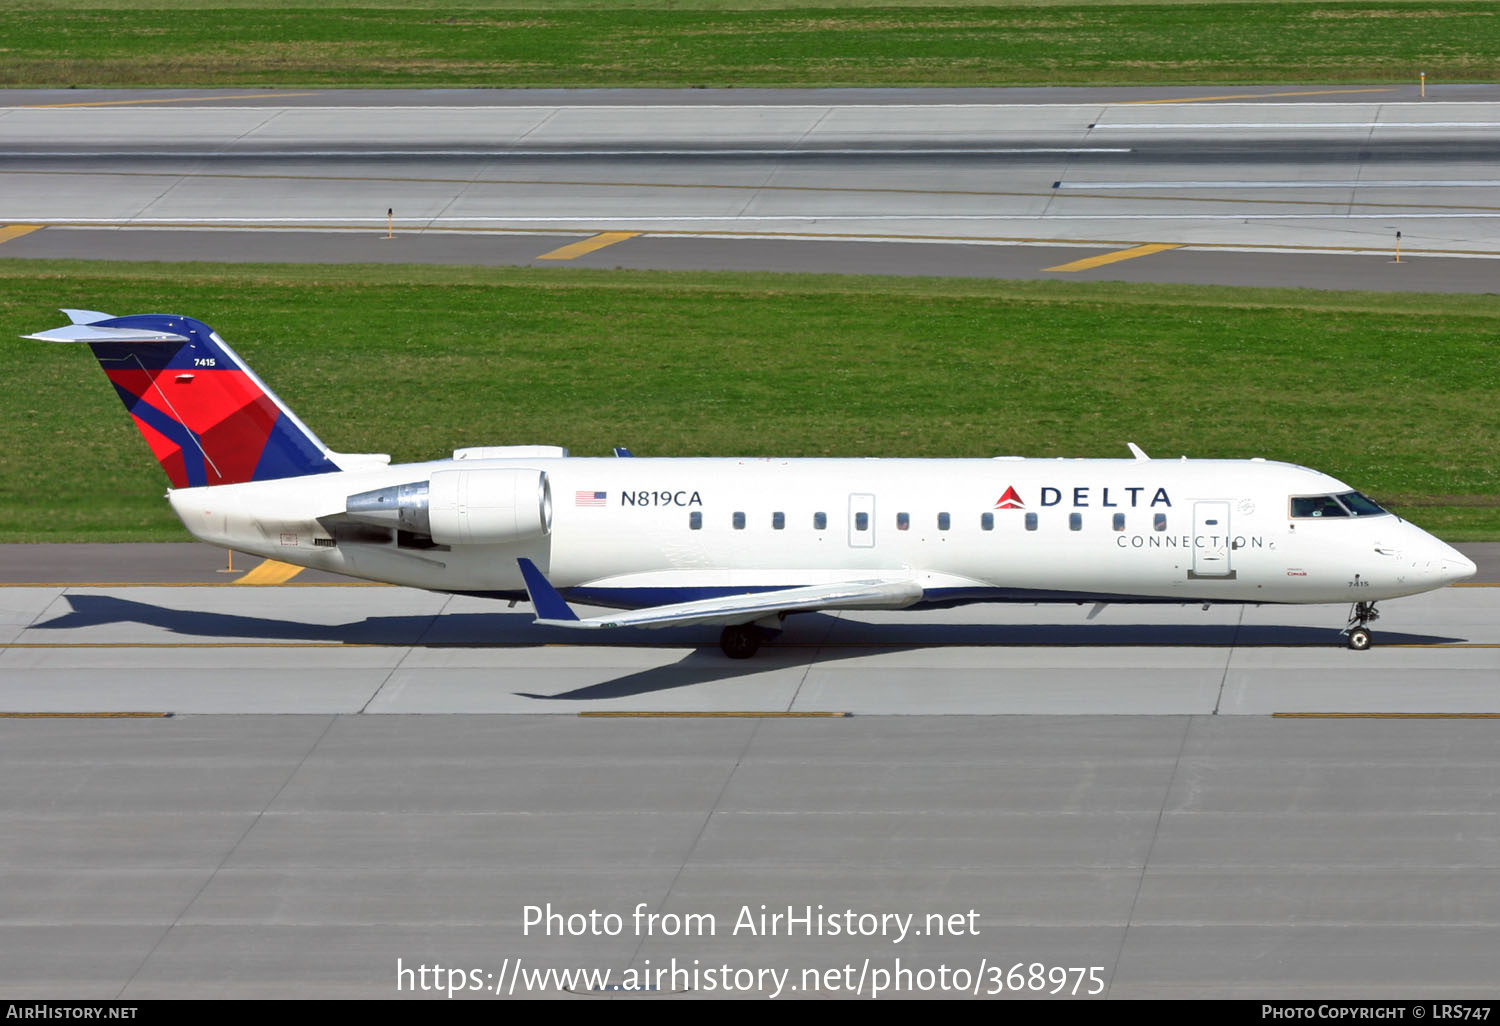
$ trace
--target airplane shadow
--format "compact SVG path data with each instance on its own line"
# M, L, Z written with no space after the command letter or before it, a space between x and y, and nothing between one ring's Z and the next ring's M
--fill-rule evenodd
M269 617L173 608L106 595L70 594L63 596L72 611L31 628L53 631L133 623L188 637L274 642L463 648L534 647L557 645L693 649L675 663L629 673L616 679L553 695L515 692L520 697L546 701L586 701L626 697L732 680L816 660L826 662L883 652L944 647L1047 647L1070 648L1150 647L1334 647L1342 643L1336 627L1204 624L1039 624L865 623L817 613L789 618L786 631L749 660L729 660L718 651L718 629L702 627L612 631L607 635L535 626L528 612L456 613L369 617L341 624L320 624ZM1376 644L1441 645L1467 640L1447 636L1376 630Z

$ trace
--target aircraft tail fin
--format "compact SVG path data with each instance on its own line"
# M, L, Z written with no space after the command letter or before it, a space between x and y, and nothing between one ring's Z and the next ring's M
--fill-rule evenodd
M188 317L158 314L115 317L95 311L65 309L71 325L23 337L53 342L82 342L88 344L175 488L278 479L341 470L330 451L207 324Z

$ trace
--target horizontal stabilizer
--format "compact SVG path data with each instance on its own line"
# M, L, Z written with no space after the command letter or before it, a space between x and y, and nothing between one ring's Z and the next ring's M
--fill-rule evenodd
M62 308L61 312L68 316L72 324L91 324L114 319L114 315L90 310Z
M579 618L533 564L523 558L520 562L527 589L538 612L536 624L581 629L601 629L627 627L652 628L706 624L741 624L781 613L802 612L842 608L903 608L923 598L923 587L910 579L889 579L825 584L748 593L619 612L585 619Z
M89 324L77 323L68 326L53 329L22 337L26 339L55 342L159 343L187 343L189 339L182 335L148 328L96 327Z

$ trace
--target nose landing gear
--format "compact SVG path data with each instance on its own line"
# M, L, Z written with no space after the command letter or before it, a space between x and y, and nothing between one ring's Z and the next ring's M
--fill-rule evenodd
M1355 602L1352 607L1347 625L1341 633L1345 635L1347 647L1355 651L1366 651L1372 645L1372 636L1366 625L1378 619L1380 615L1375 607L1375 602Z

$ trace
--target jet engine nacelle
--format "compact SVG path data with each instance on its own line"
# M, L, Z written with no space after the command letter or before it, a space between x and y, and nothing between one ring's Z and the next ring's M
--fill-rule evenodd
M552 510L550 486L545 472L527 469L436 470L426 481L391 486L349 496L346 500L346 516L359 523L394 528L430 537L438 545L506 544L544 536L550 532Z

